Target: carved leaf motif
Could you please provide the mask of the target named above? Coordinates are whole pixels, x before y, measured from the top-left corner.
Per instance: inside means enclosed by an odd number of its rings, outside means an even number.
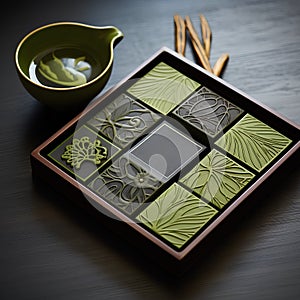
[[[180,181],[191,188],[200,195],[212,203],[217,207],[221,209],[225,205],[244,187],[254,178],[254,174],[239,165],[231,159],[225,156],[216,150],[214,149]]]
[[[201,228],[218,212],[216,210],[186,190],[179,185],[175,183],[156,200],[149,205],[137,218],[140,221],[178,248],[180,248]]]
[[[158,65],[131,87],[129,88],[128,92],[164,114],[168,114],[172,109],[182,101],[197,88],[201,85],[200,84],[192,80],[176,70],[164,63],[157,64]]]
[[[256,170],[261,171],[266,166],[288,146],[292,141],[286,137],[267,125],[252,116],[248,114],[234,126],[223,136],[216,142],[217,145],[224,149]]]

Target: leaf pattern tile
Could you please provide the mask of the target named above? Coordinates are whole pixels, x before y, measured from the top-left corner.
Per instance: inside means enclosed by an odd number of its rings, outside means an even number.
[[[218,151],[214,149],[185,176],[180,181],[184,184],[209,201],[217,207],[221,209],[244,187],[253,179],[255,175]]]
[[[175,183],[153,202],[143,211],[136,217],[138,221],[144,224],[179,249],[196,234],[218,211],[179,185]]]
[[[176,109],[175,114],[181,118],[207,134],[214,137],[239,116],[243,111],[243,110],[238,107],[212,91],[205,87],[202,87],[199,91],[195,92],[192,96]]]
[[[161,182],[143,168],[133,163],[125,156],[121,156],[107,169],[103,173],[97,177],[88,185],[90,189],[97,193],[98,195],[127,213],[131,214],[138,208],[161,186]]]
[[[243,119],[236,124],[216,142],[217,145],[256,170],[260,171],[263,169],[287,147],[291,142],[291,140],[274,129],[249,114],[247,114]]]
[[[124,147],[135,140],[138,137],[144,133],[146,129],[150,127],[161,118],[160,116],[152,112],[125,94],[121,94],[121,95],[99,112],[91,119],[86,123],[106,136],[114,143],[119,146]]]
[[[180,103],[196,89],[201,85],[194,81],[163,62],[161,62],[153,69],[128,89],[128,92],[145,103],[166,115]]]

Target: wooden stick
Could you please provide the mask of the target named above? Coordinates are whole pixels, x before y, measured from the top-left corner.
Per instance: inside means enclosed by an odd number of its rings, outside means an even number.
[[[186,25],[190,35],[194,49],[201,63],[205,69],[212,73],[213,73],[213,71],[211,67],[205,51],[198,36],[190,19],[189,16],[186,16]]]
[[[225,66],[226,65],[229,58],[229,54],[227,53],[225,53],[221,55],[216,62],[213,68],[213,73],[217,76],[219,77],[221,74]]]
[[[210,57],[211,42],[212,34],[210,27],[207,20],[204,15],[200,14],[200,20],[202,37],[203,43],[207,58],[209,59]]]
[[[185,55],[186,41],[186,26],[183,18],[179,15],[174,15],[175,31],[175,48],[178,53],[184,56]]]

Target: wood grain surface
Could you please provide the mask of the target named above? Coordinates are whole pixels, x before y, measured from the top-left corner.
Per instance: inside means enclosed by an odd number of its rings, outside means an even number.
[[[147,259],[137,253],[134,246],[123,242],[121,238],[111,233],[84,211],[72,205],[60,194],[38,180],[33,180],[30,162],[30,152],[72,118],[72,114],[59,114],[44,107],[27,93],[18,79],[14,64],[14,52],[18,42],[25,34],[39,26],[56,21],[75,21],[96,25],[115,25],[124,32],[124,39],[115,49],[115,60],[112,75],[104,91],[116,84],[163,46],[175,49],[173,15],[189,16],[200,34],[199,13],[204,14],[212,29],[211,59],[212,65],[222,53],[229,52],[230,58],[223,79],[294,122],[300,124],[300,5],[298,0],[186,0],[66,1],[53,0],[47,3],[42,1],[25,1],[19,4],[10,3],[1,16],[1,96],[0,103],[1,139],[0,262],[0,299],[195,299],[300,299],[300,192],[299,164],[295,163],[295,168],[266,190],[263,197],[258,198],[242,217],[237,219],[205,257],[200,257],[192,272],[174,278],[162,271],[158,265],[147,263]],[[191,45],[187,43],[186,58],[196,62]]]

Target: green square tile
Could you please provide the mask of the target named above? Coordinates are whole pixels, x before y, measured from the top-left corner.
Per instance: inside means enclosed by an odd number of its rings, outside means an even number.
[[[291,142],[291,140],[274,129],[259,120],[248,114],[236,124],[216,142],[216,144],[254,169],[260,171],[263,169],[285,149]]]
[[[161,62],[153,69],[128,89],[128,92],[162,113],[166,115],[180,103],[196,89],[200,86],[200,84],[189,78],[163,62]]]
[[[115,144],[123,148],[135,140],[160,119],[160,116],[151,111],[127,95],[122,94],[96,114],[86,123],[107,137]]]
[[[81,179],[82,181],[86,181],[92,175],[102,166],[110,160],[116,154],[121,150],[109,142],[84,125],[77,130],[48,154],[49,158],[54,161],[63,169],[67,170],[77,178]]]
[[[255,175],[229,158],[225,156],[216,150],[213,150],[201,161],[185,176],[179,181],[181,182],[209,201],[217,207],[221,209],[244,187],[253,179]]]
[[[178,248],[180,248],[187,242],[206,224],[210,221],[217,212],[218,211],[198,198],[179,185],[175,183],[138,215],[137,220],[145,225],[162,237]]]

